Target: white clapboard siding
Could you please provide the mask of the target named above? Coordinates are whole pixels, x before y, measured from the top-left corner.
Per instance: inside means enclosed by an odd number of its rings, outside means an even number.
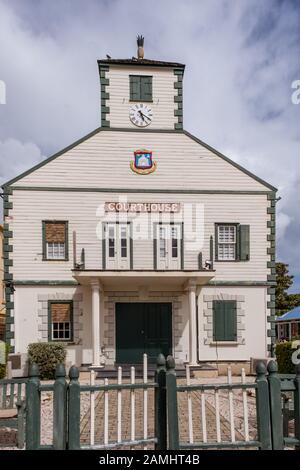
[[[266,186],[246,174],[192,139],[187,135],[179,133],[150,133],[140,132],[100,131],[55,159],[16,182],[17,185],[34,186],[104,188],[167,189],[222,190],[269,190]],[[153,152],[153,158],[157,163],[157,170],[147,176],[134,173],[130,168],[130,162],[136,149],[147,149]]]
[[[177,80],[177,76],[174,75],[172,68],[152,67],[127,67],[110,66],[110,70],[105,75],[109,80],[109,84],[105,89],[109,94],[109,98],[106,102],[106,106],[110,107],[110,111],[106,118],[110,123],[110,127],[124,127],[135,128],[129,118],[129,110],[133,103],[129,101],[129,75],[152,75],[152,86],[153,102],[147,103],[152,109],[153,115],[152,128],[174,129],[174,125],[177,119],[174,115],[175,106],[174,97],[177,93],[177,89],[174,89],[174,84]]]
[[[104,220],[108,220],[101,211],[97,214],[97,209],[107,201],[118,201],[119,194],[90,192],[82,192],[30,191],[16,190],[11,197],[14,206],[11,212],[10,228],[14,235],[11,241],[13,248],[13,265],[10,269],[16,280],[65,279],[72,279],[71,270],[73,266],[72,233],[76,230],[77,248],[77,261],[79,261],[81,249],[85,247],[86,269],[102,269],[102,243],[96,232],[97,226]],[[198,269],[198,252],[203,251],[203,261],[209,258],[209,237],[214,234],[214,223],[228,221],[250,225],[250,261],[238,263],[215,262],[216,280],[266,280],[267,270],[266,210],[268,202],[266,195],[227,195],[221,194],[182,195],[170,194],[165,195],[136,193],[138,194],[128,194],[128,201],[137,202],[180,202],[184,208],[184,203],[200,204],[204,209],[204,218],[197,225],[204,223],[204,244],[200,241],[190,246],[185,240],[185,269]],[[69,261],[65,262],[58,261],[42,262],[42,220],[55,220],[65,220],[69,221]],[[153,269],[153,239],[133,240],[133,269]]]
[[[199,355],[202,361],[216,361],[222,357],[222,361],[227,361],[242,360],[249,361],[249,357],[264,357],[267,342],[265,333],[266,323],[265,311],[266,307],[266,293],[267,287],[255,286],[250,287],[214,286],[213,284],[210,286],[204,286],[201,290],[198,300],[199,324]],[[217,343],[213,342],[213,337],[208,337],[207,331],[208,321],[207,300],[208,296],[215,296],[220,299],[226,300],[243,299],[242,306],[241,316],[238,320],[240,323],[238,327],[242,339],[238,345],[234,343],[225,345],[221,342]]]

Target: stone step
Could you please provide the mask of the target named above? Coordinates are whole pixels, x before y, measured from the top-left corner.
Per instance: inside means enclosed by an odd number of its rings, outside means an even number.
[[[131,374],[131,367],[134,366],[135,368],[135,377],[139,379],[143,378],[143,364],[115,364],[115,366],[109,366],[94,368],[96,374],[96,378],[101,379],[107,378],[110,379],[116,379],[118,372],[118,366],[122,366],[122,377],[126,379],[130,378]],[[207,363],[201,363],[196,366],[190,366],[190,374],[191,378],[213,378],[218,377],[218,371],[217,367]],[[178,366],[176,369],[176,376],[179,378],[186,378],[186,371],[184,366]],[[155,374],[156,367],[153,363],[148,366],[148,378],[153,379]],[[81,372],[89,372],[91,367],[86,365],[80,368]]]
[[[201,363],[196,366],[192,366],[190,367],[191,375],[192,377],[197,378],[214,378],[218,377],[218,368],[207,363]]]
[[[116,379],[118,374],[118,364],[116,364],[115,367],[109,367],[107,366],[103,368],[98,368],[94,370],[97,372],[96,379],[102,379],[107,378]],[[134,366],[135,368],[135,378],[139,379],[143,378],[143,368],[141,364],[134,365],[130,364],[122,364],[122,378],[126,379],[130,378],[131,374],[131,367]],[[179,366],[176,370],[176,376],[179,378],[185,378],[186,374],[185,368]],[[151,365],[148,368],[148,378],[153,380],[155,373],[156,367]],[[192,378],[194,376],[191,374]]]

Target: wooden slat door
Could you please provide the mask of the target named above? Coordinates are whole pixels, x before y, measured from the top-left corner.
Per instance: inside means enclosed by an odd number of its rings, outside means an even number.
[[[116,303],[116,363],[138,364],[142,362],[143,354],[147,354],[150,362],[155,362],[159,352],[167,355],[172,353],[172,303],[141,303]]]

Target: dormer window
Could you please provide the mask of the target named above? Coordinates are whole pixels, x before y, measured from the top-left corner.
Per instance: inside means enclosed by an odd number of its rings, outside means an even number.
[[[138,75],[129,75],[130,83],[130,101],[152,102],[152,76]]]

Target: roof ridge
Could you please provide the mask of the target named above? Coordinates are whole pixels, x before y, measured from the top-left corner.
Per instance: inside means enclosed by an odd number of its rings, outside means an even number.
[[[105,59],[98,59],[97,62],[100,66],[101,64],[110,65],[122,64],[126,65],[145,65],[161,66],[172,67],[185,68],[185,64],[179,63],[177,62],[165,61],[150,59],[140,59],[133,57],[132,58],[124,59],[111,59],[113,58]]]

